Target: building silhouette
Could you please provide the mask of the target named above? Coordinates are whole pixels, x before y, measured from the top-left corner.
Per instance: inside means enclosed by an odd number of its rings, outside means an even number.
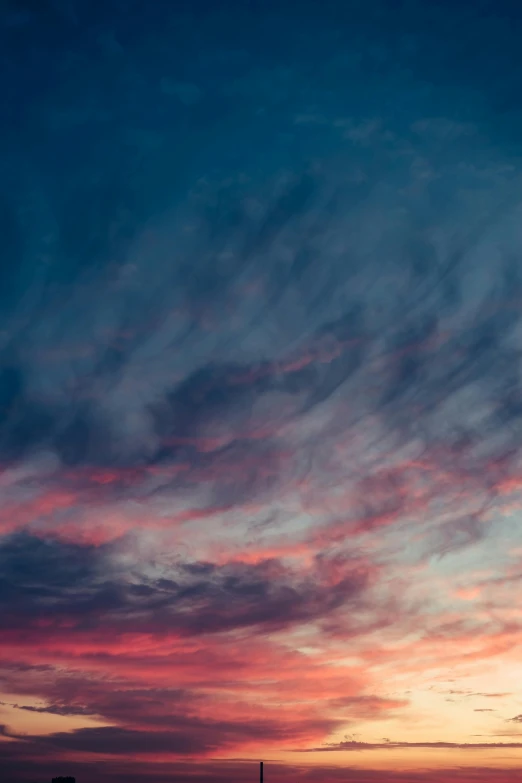
[[[52,783],[76,783],[75,777],[69,776],[64,777],[60,776],[61,777],[56,777],[52,778]]]

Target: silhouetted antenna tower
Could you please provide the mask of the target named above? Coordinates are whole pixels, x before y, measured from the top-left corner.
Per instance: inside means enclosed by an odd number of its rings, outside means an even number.
[[[261,760],[260,765],[260,783],[263,783],[263,763]]]

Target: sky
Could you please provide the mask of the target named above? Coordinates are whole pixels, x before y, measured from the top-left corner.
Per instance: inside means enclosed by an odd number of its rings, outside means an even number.
[[[241,783],[255,782],[263,758],[266,783],[505,783],[522,777],[522,618],[519,596],[522,579],[522,146],[520,10],[508,1],[414,0],[189,0],[5,0],[0,11],[0,768],[4,783],[44,783],[56,775],[74,775],[79,783]]]

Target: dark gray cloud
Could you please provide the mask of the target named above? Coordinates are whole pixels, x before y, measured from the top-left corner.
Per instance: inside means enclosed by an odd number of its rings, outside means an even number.
[[[62,750],[128,756],[130,746],[136,754],[156,755],[161,753],[185,756],[196,754],[207,754],[236,744],[239,738],[243,741],[264,739],[268,741],[284,736],[291,742],[312,730],[330,731],[336,726],[335,720],[316,720],[300,721],[294,726],[285,725],[278,721],[257,720],[247,721],[217,721],[201,719],[184,714],[177,715],[172,714],[162,730],[147,731],[110,726],[78,729],[71,732],[57,733],[31,738],[36,744]],[[22,738],[5,731],[5,736],[18,740]]]
[[[1,576],[0,581],[0,603],[4,606],[1,623],[4,628],[28,628],[43,616],[47,617],[51,633],[60,628],[63,618],[69,619],[68,634],[76,630],[111,628],[114,633],[130,630],[177,631],[190,636],[238,630],[242,628],[276,630],[298,624],[325,620],[339,610],[346,610],[353,604],[361,604],[371,575],[355,561],[345,567],[338,578],[327,578],[327,562],[319,558],[311,574],[295,572],[277,560],[268,560],[252,565],[233,563],[218,565],[208,562],[178,562],[168,575],[154,579],[144,577],[139,581],[106,576],[105,571],[107,560],[103,549],[43,540],[23,534],[17,534],[3,541],[0,547]]]
[[[25,711],[41,714],[46,714],[62,716],[72,716],[87,715],[89,716],[94,714],[89,708],[70,705],[56,705],[52,704],[45,707],[38,707],[27,705],[10,704],[5,702],[1,702],[2,705],[9,706]]]
[[[62,716],[89,716],[110,724],[150,730],[158,728],[162,730],[179,729],[183,715],[189,716],[202,707],[212,712],[212,699],[199,690],[170,687],[138,687],[130,681],[126,681],[121,676],[108,687],[107,682],[100,682],[88,676],[70,672],[61,672],[54,667],[9,665],[4,662],[1,675],[4,689],[14,686],[19,694],[33,696],[37,692],[39,704],[19,704],[11,702],[1,702],[2,706],[9,706],[24,712]]]

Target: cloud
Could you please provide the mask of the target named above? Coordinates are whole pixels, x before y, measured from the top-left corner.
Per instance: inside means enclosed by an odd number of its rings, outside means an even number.
[[[93,713],[86,708],[69,705],[56,705],[52,704],[45,707],[37,707],[29,705],[8,704],[5,702],[0,702],[1,705],[13,707],[17,709],[43,714],[66,716],[81,715],[92,715]]]
[[[241,761],[216,762],[211,756],[242,757],[266,749],[362,750],[360,768],[273,764],[273,780],[377,780],[369,762],[389,750],[429,761],[431,751],[483,752],[484,768],[450,770],[445,777],[462,782],[506,779],[507,773],[486,766],[520,748],[518,743],[467,743],[474,698],[499,699],[515,715],[510,673],[516,671],[520,620],[512,604],[512,584],[520,579],[516,516],[520,512],[522,408],[520,376],[522,278],[519,261],[521,184],[518,159],[505,140],[518,126],[499,101],[510,102],[519,44],[514,26],[465,9],[388,8],[377,2],[378,25],[363,9],[302,3],[301,14],[203,6],[187,16],[176,4],[103,4],[56,0],[37,6],[29,1],[0,11],[0,37],[7,66],[0,80],[9,118],[0,132],[4,151],[0,213],[0,672],[3,767],[15,782],[69,759],[78,763],[78,779],[135,780],[149,765],[156,780],[244,780],[247,769]],[[438,780],[436,771],[385,772],[398,783]],[[375,727],[393,737],[415,728],[417,742],[372,742]],[[362,742],[327,744],[349,727]],[[178,759],[163,767],[162,757],[195,756],[191,768]],[[430,687],[444,678],[456,680],[450,691]],[[480,103],[470,73],[482,84]]]
[[[395,699],[369,695],[360,695],[355,696],[346,696],[331,700],[331,706],[342,713],[343,709],[351,718],[376,720],[380,717],[386,718],[394,710],[407,706],[408,701],[404,699]]]
[[[522,743],[513,742],[509,743],[460,743],[440,741],[441,742],[398,742],[392,741],[381,743],[369,743],[354,741],[350,740],[334,744],[298,751],[302,752],[335,751],[360,751],[406,749],[422,748],[440,750],[449,750],[453,749],[458,750],[485,751],[499,748],[514,749],[518,749],[522,748]]]
[[[185,714],[173,714],[160,730],[157,726],[152,730],[138,730],[120,727],[104,727],[79,729],[75,731],[50,734],[31,739],[38,744],[63,750],[90,753],[128,756],[131,748],[134,755],[148,755],[203,756],[238,745],[258,747],[269,742],[276,745],[302,740],[311,734],[329,731],[336,723],[332,721],[301,720],[294,727],[277,721],[252,720],[247,723],[229,721],[205,720]],[[6,731],[7,738],[30,740],[27,736],[18,737]]]
[[[276,630],[327,619],[337,611],[360,603],[372,576],[365,564],[356,560],[336,564],[340,574],[329,573],[329,560],[318,556],[311,570],[302,573],[274,559],[251,563],[176,562],[164,576],[131,581],[106,577],[105,569],[110,550],[44,540],[24,534],[16,534],[2,541],[0,548],[2,575],[0,582],[0,603],[4,604],[3,629],[26,629],[40,627],[42,634],[66,626],[69,634],[82,629],[111,627],[113,632],[163,630],[189,635],[201,635],[243,629]]]

